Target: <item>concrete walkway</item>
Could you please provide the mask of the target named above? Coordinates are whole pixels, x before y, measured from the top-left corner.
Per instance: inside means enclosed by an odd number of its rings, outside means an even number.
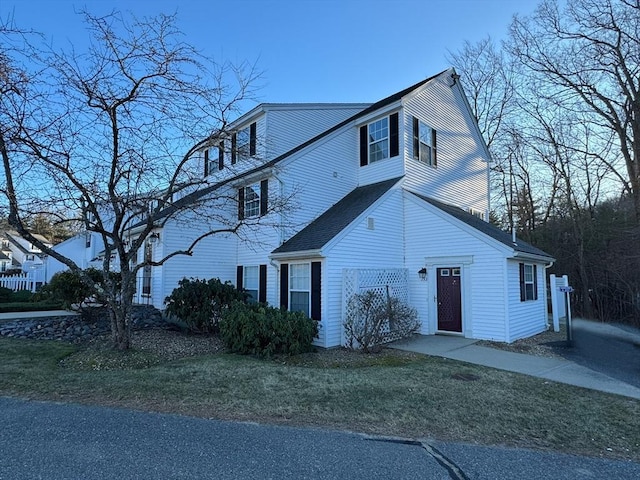
[[[512,352],[476,345],[476,340],[453,336],[438,335],[430,336],[419,335],[409,339],[396,342],[388,346],[393,348],[446,358],[532,376],[572,385],[630,397],[640,400],[640,389],[634,386],[566,359],[537,356]],[[640,335],[632,331],[624,331],[620,328],[610,325],[597,324],[592,321],[585,328],[594,328],[613,332],[620,337],[640,345]],[[584,328],[581,322],[580,328]]]
[[[39,311],[17,312],[10,312],[0,313],[0,322],[16,320],[20,319],[41,318],[51,317],[58,316],[75,316],[79,315],[79,313],[66,310],[51,310],[49,311]]]

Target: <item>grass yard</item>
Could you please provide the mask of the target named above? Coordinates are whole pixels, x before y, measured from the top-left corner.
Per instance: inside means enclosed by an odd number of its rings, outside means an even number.
[[[90,346],[82,347],[48,341],[34,341],[0,338],[0,395],[125,407],[149,411],[170,412],[209,418],[253,421],[278,424],[315,426],[414,438],[434,438],[484,444],[516,446],[640,461],[640,401],[443,359],[387,350],[375,355],[364,355],[338,350],[270,360],[263,360],[220,353],[180,358],[174,355],[169,358],[149,350],[138,349],[123,354]]]

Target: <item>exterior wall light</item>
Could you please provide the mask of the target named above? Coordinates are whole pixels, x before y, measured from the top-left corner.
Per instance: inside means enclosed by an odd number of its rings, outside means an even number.
[[[420,280],[425,281],[427,280],[427,269],[424,267],[418,271],[418,273]]]
[[[149,240],[151,244],[155,244],[159,239],[160,237],[159,233],[155,232],[154,232],[150,234]]]

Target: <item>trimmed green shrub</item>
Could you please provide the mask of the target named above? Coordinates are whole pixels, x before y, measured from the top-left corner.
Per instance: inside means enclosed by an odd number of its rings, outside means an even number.
[[[75,304],[79,304],[89,298],[94,298],[99,303],[103,301],[98,291],[82,281],[80,275],[69,270],[55,273],[47,285],[44,285],[37,293],[34,300],[41,301],[45,301],[60,302],[64,308],[69,308]],[[104,278],[103,272],[94,268],[85,269],[85,272],[97,285],[103,285]],[[120,280],[120,274],[113,272],[109,274],[111,281],[117,285]]]
[[[217,333],[219,329],[219,323],[223,313],[235,301],[246,301],[247,296],[244,291],[239,291],[229,282],[222,283],[218,278],[204,280],[183,278],[169,296],[165,298],[165,312],[169,317],[173,317],[184,323],[191,331],[206,333]]]
[[[0,303],[3,303],[10,302],[12,298],[13,292],[10,288],[0,287]]]
[[[33,300],[34,295],[31,291],[27,290],[20,290],[12,292],[11,301],[12,302],[29,302]]]
[[[309,318],[301,312],[290,312],[286,310],[270,307],[264,304],[247,304],[236,302],[231,308],[224,312],[220,325],[220,335],[226,347],[232,352],[266,357],[277,354],[292,355],[311,351],[313,338],[318,335],[318,325],[316,321]]]
[[[59,303],[47,301],[42,301],[40,302],[16,302],[0,303],[0,313],[13,312],[43,311],[52,310],[58,310],[63,306]]]

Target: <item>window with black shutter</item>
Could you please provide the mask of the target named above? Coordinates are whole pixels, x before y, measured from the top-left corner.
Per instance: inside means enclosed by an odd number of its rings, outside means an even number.
[[[381,118],[364,126],[360,127],[359,135],[360,147],[360,166],[364,166],[378,161],[398,156],[399,154],[399,116],[397,112],[387,117]]]

